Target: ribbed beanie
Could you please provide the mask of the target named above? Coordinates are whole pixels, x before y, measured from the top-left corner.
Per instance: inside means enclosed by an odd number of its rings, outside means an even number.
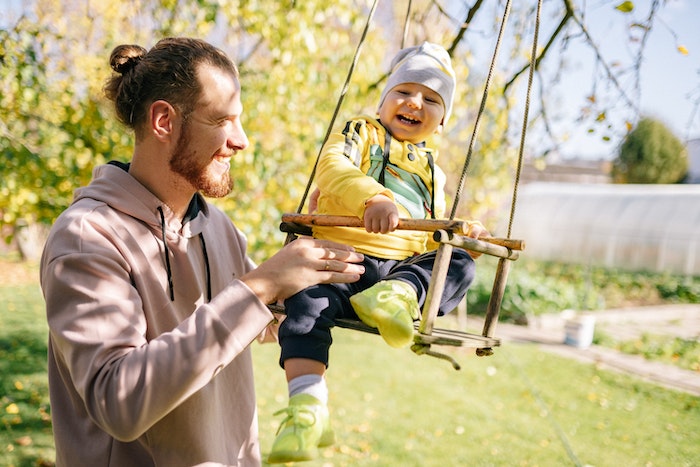
[[[449,55],[443,47],[425,41],[422,45],[405,48],[399,51],[392,61],[390,74],[380,98],[380,108],[389,91],[396,86],[403,83],[415,83],[423,85],[437,93],[442,99],[445,108],[444,125],[448,120],[452,110],[454,93],[456,84],[454,72]]]

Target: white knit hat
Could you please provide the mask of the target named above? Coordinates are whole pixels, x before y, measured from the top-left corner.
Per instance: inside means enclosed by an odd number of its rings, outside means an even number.
[[[391,62],[391,72],[380,98],[380,108],[389,91],[396,86],[403,83],[415,83],[423,85],[437,93],[442,99],[445,109],[443,124],[447,122],[452,110],[454,93],[456,84],[454,72],[449,55],[443,47],[425,41],[422,45],[407,48],[400,50]]]

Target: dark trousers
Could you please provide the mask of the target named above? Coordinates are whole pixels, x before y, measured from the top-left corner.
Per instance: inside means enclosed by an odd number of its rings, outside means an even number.
[[[281,348],[280,365],[289,358],[306,358],[321,362],[328,366],[329,356],[329,349],[332,343],[331,329],[334,325],[334,320],[338,318],[359,319],[352,308],[349,298],[382,280],[401,280],[411,285],[417,291],[418,303],[421,308],[425,300],[437,251],[431,251],[426,253],[403,260],[388,260],[365,255],[364,265],[366,270],[358,282],[347,284],[320,284],[306,289],[287,299],[284,304],[287,315],[279,328],[279,340]],[[443,315],[453,310],[464,297],[475,276],[475,263],[465,250],[454,248],[438,315]]]

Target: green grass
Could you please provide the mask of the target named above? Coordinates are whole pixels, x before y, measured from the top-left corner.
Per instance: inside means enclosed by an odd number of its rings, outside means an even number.
[[[657,361],[667,364],[674,365],[682,369],[700,372],[700,341],[693,339],[689,339],[653,333],[644,333],[636,338],[628,340],[617,340],[603,331],[595,333],[594,342],[595,344],[615,349],[626,354],[639,355],[650,361]]]
[[[493,357],[475,357],[472,350],[454,348],[450,352],[462,365],[462,370],[455,372],[447,362],[387,347],[378,337],[347,330],[336,330],[328,376],[331,415],[338,440],[335,446],[326,449],[321,460],[304,464],[310,466],[530,466],[590,465],[601,466],[696,466],[700,455],[700,398],[656,387],[629,376],[604,371],[540,351],[533,345],[508,344],[497,349]],[[274,344],[255,347],[261,440],[264,455],[269,449],[279,422],[273,413],[286,405],[286,386],[281,369],[276,368],[277,349]]]
[[[695,277],[645,272],[633,272],[593,266],[536,261],[524,257],[512,265],[500,312],[500,320],[523,324],[534,316],[570,309],[583,311],[619,308],[634,306],[679,303],[700,303],[700,276]],[[478,275],[467,296],[470,314],[484,314],[490,297],[498,258],[484,256],[478,260]]]
[[[476,358],[472,350],[443,348],[459,361],[463,370],[456,371],[444,361],[387,347],[380,338],[354,331],[336,329],[328,376],[331,414],[338,441],[335,446],[323,450],[321,460],[300,465],[309,466],[552,466],[569,465],[620,466],[695,466],[700,458],[700,398],[654,386],[633,377],[605,371],[540,351],[533,345],[507,343],[490,357]],[[12,282],[19,274],[10,274],[0,288],[0,466],[52,466],[53,454],[46,377],[46,327],[42,298],[36,283]],[[287,404],[286,386],[282,370],[277,366],[278,348],[275,344],[254,345],[254,359],[258,392],[260,433],[263,455],[268,452],[280,419],[272,414]],[[7,264],[0,264],[7,276]]]
[[[53,465],[54,454],[51,428],[46,369],[47,333],[43,302],[38,285],[26,285],[0,286],[0,465],[21,467]]]

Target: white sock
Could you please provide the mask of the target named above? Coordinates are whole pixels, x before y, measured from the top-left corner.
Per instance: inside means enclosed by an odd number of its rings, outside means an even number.
[[[288,383],[289,397],[303,393],[311,395],[320,401],[323,405],[327,405],[328,399],[328,391],[325,379],[321,375],[313,374],[306,374],[294,378]]]

